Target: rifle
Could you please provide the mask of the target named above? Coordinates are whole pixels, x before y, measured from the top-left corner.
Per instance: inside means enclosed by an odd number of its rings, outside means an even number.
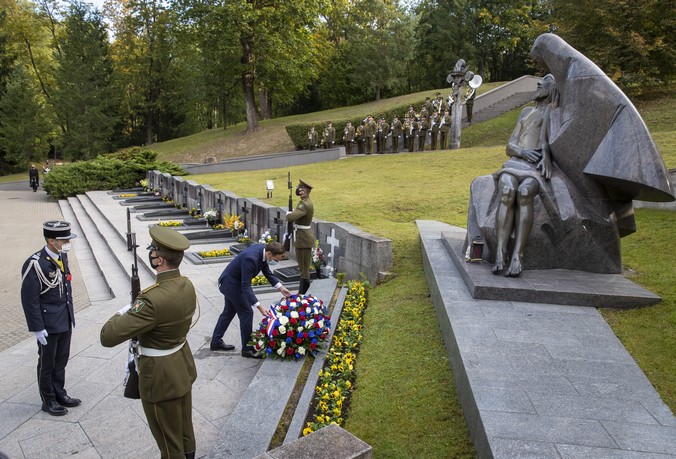
[[[288,252],[291,246],[291,240],[293,236],[293,222],[287,222],[287,231],[284,237],[283,246],[284,250]],[[288,208],[290,212],[293,210],[293,185],[291,179],[290,172],[288,172],[288,180],[287,184],[289,191],[289,195]]]
[[[127,365],[128,373],[124,382],[124,397],[132,399],[140,399],[140,393],[137,367],[138,355],[137,349],[138,345],[138,337],[133,337],[129,343],[129,353]],[[136,234],[129,232],[128,235],[133,253],[133,263],[131,269],[131,276],[130,280],[131,286],[131,304],[133,305],[140,292],[140,279],[138,273],[138,268]]]

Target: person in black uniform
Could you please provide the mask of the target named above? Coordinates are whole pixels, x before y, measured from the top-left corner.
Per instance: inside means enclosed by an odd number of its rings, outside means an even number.
[[[163,459],[194,459],[196,447],[192,418],[192,386],[197,376],[196,367],[187,337],[197,305],[196,291],[191,281],[180,273],[179,266],[190,243],[185,236],[170,228],[156,226],[149,229],[152,244],[148,247],[150,265],[157,271],[156,283],[141,291],[133,303],[125,306],[106,322],[100,332],[101,344],[106,347],[113,347],[134,337],[138,338],[138,364],[140,397],[150,430],[157,443]]]
[[[38,387],[42,401],[42,410],[53,416],[65,415],[68,411],[66,407],[80,406],[81,400],[68,396],[65,386],[65,369],[69,358],[72,330],[75,325],[71,283],[72,276],[69,269],[67,253],[71,247],[70,240],[78,236],[71,232],[71,225],[64,221],[48,221],[43,224],[43,233],[46,244],[41,250],[30,256],[22,266],[21,299],[29,331],[34,333],[38,342],[38,362],[37,369]]]
[[[210,347],[212,351],[229,351],[234,350],[236,346],[223,343],[223,337],[233,318],[237,315],[240,323],[240,335],[242,348],[241,355],[248,358],[261,358],[248,343],[251,339],[253,328],[253,308],[257,308],[264,317],[268,311],[261,305],[254,293],[251,284],[252,279],[261,272],[273,287],[278,290],[286,297],[291,295],[290,291],[284,287],[277,277],[273,276],[270,266],[275,264],[283,258],[285,252],[281,242],[271,242],[267,244],[253,244],[235,257],[224,270],[218,279],[219,291],[224,295],[225,301],[224,308],[218,319],[211,338]]]

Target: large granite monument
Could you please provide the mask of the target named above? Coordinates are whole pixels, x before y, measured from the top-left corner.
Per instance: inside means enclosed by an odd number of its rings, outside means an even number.
[[[534,43],[530,54],[542,68],[550,73],[539,84],[534,97],[537,106],[523,109],[507,149],[509,159],[499,172],[474,179],[471,189],[465,249],[471,251],[472,244],[483,243],[481,258],[494,264],[493,272],[517,277],[523,269],[565,269],[604,273],[622,272],[620,238],[636,231],[632,200],[663,202],[674,201],[664,163],[640,115],[625,94],[591,61],[554,34],[542,34]]]

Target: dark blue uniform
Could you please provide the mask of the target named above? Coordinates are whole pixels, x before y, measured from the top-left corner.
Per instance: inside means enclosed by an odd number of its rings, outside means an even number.
[[[258,301],[252,289],[251,281],[261,271],[273,287],[281,282],[272,273],[264,255],[266,246],[262,244],[254,244],[239,254],[228,265],[219,277],[219,289],[226,299],[224,309],[219,317],[212,336],[211,344],[222,343],[222,338],[235,315],[239,316],[242,349],[250,348],[247,345],[251,338],[254,312],[252,308]]]
[[[67,394],[64,388],[65,380],[65,368],[69,358],[72,329],[75,325],[75,319],[73,307],[71,281],[67,255],[61,254],[61,265],[44,248],[27,259],[22,268],[21,299],[28,327],[31,332],[46,330],[48,334],[46,346],[38,343],[38,360],[37,373],[39,390],[43,403],[67,399]]]

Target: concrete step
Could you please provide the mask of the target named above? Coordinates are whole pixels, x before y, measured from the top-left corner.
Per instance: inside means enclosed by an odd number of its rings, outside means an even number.
[[[126,239],[122,239],[105,215],[91,200],[87,195],[78,195],[72,204],[75,209],[79,205],[77,213],[80,220],[89,222],[82,226],[98,264],[115,297],[126,301],[130,294],[130,287],[131,267],[133,263],[133,253],[127,250]],[[154,278],[147,270],[143,263],[138,263],[141,285],[149,285],[154,283]]]
[[[64,219],[71,223],[72,231],[79,236],[73,246],[80,269],[82,274],[89,298],[92,302],[107,301],[114,298],[114,294],[103,273],[94,255],[90,244],[83,228],[89,226],[82,220],[87,220],[86,215],[82,215],[79,203],[74,210],[71,199],[77,201],[75,198],[69,198],[69,200],[60,200],[59,203]]]

